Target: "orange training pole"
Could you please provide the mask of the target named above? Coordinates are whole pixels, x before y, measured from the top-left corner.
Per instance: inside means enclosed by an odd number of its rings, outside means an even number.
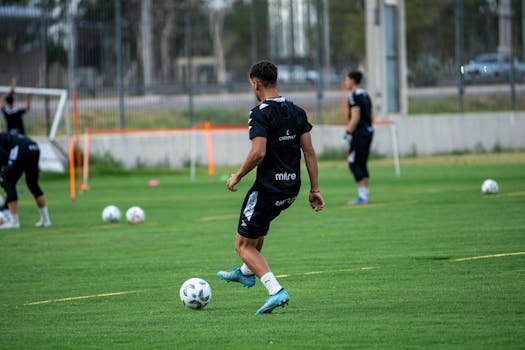
[[[74,160],[74,156],[73,137],[69,135],[69,161],[70,181],[70,195],[71,199],[75,199],[76,195],[75,188],[75,177]]]
[[[204,127],[205,129],[206,143],[208,162],[208,172],[209,176],[213,176],[214,174],[213,152],[212,147],[211,130],[211,126],[209,122],[205,122]]]
[[[342,102],[343,120],[343,125],[346,125],[348,121],[348,112],[349,114],[348,107],[348,103],[347,90],[345,80],[342,80],[341,83]]]
[[[76,158],[78,177],[78,182],[80,187],[80,191],[83,190],[81,185],[82,183],[82,173],[83,175],[82,168],[81,154],[80,145],[80,135],[79,120],[78,113],[77,98],[77,94],[74,90],[72,94],[73,102],[73,110],[74,124],[76,140]]]

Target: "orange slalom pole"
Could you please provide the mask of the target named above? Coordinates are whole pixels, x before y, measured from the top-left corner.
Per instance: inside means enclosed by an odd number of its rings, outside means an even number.
[[[208,172],[209,176],[213,176],[214,174],[213,152],[212,146],[211,131],[211,126],[209,122],[205,122],[204,127],[205,127],[206,145],[207,150],[208,166]]]
[[[348,114],[349,112],[348,107],[348,103],[347,99],[348,99],[346,90],[346,85],[345,80],[342,80],[341,85],[342,103],[343,121],[343,125],[346,125],[348,121]]]
[[[83,175],[82,166],[81,156],[80,143],[80,132],[78,112],[77,95],[76,91],[73,91],[72,95],[73,101],[73,111],[74,123],[75,133],[76,141],[75,139],[76,147],[76,163],[78,175],[78,182],[80,187],[80,191],[82,191],[82,173]]]
[[[75,178],[74,157],[74,153],[73,138],[70,134],[69,139],[69,161],[70,181],[70,196],[73,201],[76,197],[75,186]]]

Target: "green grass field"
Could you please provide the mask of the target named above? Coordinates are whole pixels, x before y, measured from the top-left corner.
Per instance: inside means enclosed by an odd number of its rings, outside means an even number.
[[[355,197],[354,185],[344,162],[322,162],[320,169],[321,188],[328,205],[324,211],[316,214],[307,206],[307,184],[295,204],[274,222],[263,250],[274,272],[291,295],[290,305],[269,315],[254,316],[268,295],[259,281],[251,290],[218,280],[216,271],[240,265],[233,246],[238,213],[244,194],[254,177],[245,178],[236,193],[227,192],[221,177],[234,169],[220,169],[215,177],[208,177],[201,168],[194,183],[189,181],[189,172],[147,171],[92,176],[90,190],[70,201],[67,177],[44,174],[41,183],[47,197],[54,227],[43,229],[32,228],[39,216],[24,183],[19,184],[21,229],[0,232],[0,349],[446,349],[523,349],[525,336],[525,152],[401,159],[401,177],[396,178],[391,160],[371,161],[372,185],[370,206],[346,207],[346,201]],[[181,283],[189,277],[203,277],[213,286],[212,302],[201,312],[182,307],[178,294]],[[144,225],[103,224],[100,211],[110,203],[124,210],[134,204],[144,208],[148,217]],[[500,194],[489,196],[480,193],[481,181],[490,177],[499,181]],[[149,179],[158,178],[160,186],[148,187]],[[456,261],[481,255],[490,257]]]

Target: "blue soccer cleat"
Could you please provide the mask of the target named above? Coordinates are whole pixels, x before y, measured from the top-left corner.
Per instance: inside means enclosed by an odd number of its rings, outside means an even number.
[[[357,199],[353,201],[350,201],[346,204],[351,206],[354,205],[364,205],[369,204],[369,200],[368,199],[364,199],[360,197],[357,198]]]
[[[219,278],[227,282],[237,282],[249,288],[254,286],[256,282],[256,280],[255,275],[245,275],[241,272],[239,268],[237,268],[230,271],[219,271],[217,274]]]
[[[279,292],[274,295],[269,296],[265,303],[256,313],[256,315],[262,315],[260,314],[270,313],[277,307],[283,307],[289,303],[289,298],[290,300],[288,293],[283,289],[282,288]]]

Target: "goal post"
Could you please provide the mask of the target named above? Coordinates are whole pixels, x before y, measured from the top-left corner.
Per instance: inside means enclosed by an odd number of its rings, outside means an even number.
[[[65,170],[62,157],[66,156],[66,151],[58,148],[56,140],[67,103],[68,94],[66,89],[39,88],[33,87],[16,86],[14,89],[14,95],[31,95],[31,109],[24,118],[26,132],[32,137],[34,134],[39,135],[44,135],[48,142],[40,142],[41,153],[40,162],[40,168],[47,171],[64,172]],[[51,125],[49,125],[45,117],[47,106],[54,110],[51,121]],[[12,91],[13,87],[9,86],[0,86],[0,96]],[[66,118],[66,134],[69,134],[69,124]],[[15,102],[17,106],[24,106],[24,101]],[[50,103],[45,99],[52,98]],[[57,154],[58,151],[63,154]]]
[[[59,125],[61,121],[66,104],[67,100],[67,90],[63,89],[40,88],[28,87],[16,87],[14,93],[19,94],[49,96],[59,97],[59,100],[54,114],[53,121],[49,134],[47,135],[50,140],[55,140],[57,133]],[[13,87],[0,86],[0,93],[4,94],[10,92]]]

